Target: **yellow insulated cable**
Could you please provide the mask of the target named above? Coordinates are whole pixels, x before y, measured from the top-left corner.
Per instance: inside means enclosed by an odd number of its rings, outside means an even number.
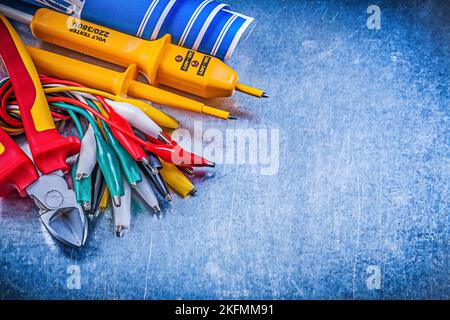
[[[100,211],[104,211],[108,208],[110,195],[109,190],[106,186],[105,188],[101,198],[99,205],[99,209]]]
[[[107,118],[109,118],[109,116],[105,110],[104,109],[100,102],[97,101],[93,101],[93,103],[97,106],[100,111],[101,114]],[[107,141],[107,139],[101,119],[97,118],[96,117],[96,122],[105,140]]]
[[[11,127],[7,125],[0,121],[0,128],[7,132],[10,136],[20,135],[20,134],[24,133],[24,129],[22,128],[17,128]],[[9,112],[20,116],[20,110],[18,109],[12,109],[14,110],[9,110]],[[55,123],[56,122],[60,121],[60,119],[54,119]]]
[[[24,131],[23,129],[17,128],[5,127],[7,126],[0,125],[0,129],[1,128],[5,131],[10,135],[18,135],[23,133]]]

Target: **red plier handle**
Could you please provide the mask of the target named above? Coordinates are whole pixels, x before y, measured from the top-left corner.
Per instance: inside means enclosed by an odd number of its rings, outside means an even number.
[[[8,134],[4,130],[0,128],[0,197],[3,197],[12,191],[17,190],[22,197],[27,196],[26,188],[29,186],[35,181],[39,179],[39,175],[31,159],[25,154]]]
[[[78,138],[74,137],[63,138],[57,131],[53,121],[47,101],[36,70],[31,59],[18,35],[5,17],[0,13],[0,37],[1,41],[0,50],[0,55],[5,65],[10,77],[18,103],[25,131],[33,158],[34,162],[38,168],[44,175],[60,169],[67,172],[69,168],[66,162],[66,158],[79,152],[80,144]]]

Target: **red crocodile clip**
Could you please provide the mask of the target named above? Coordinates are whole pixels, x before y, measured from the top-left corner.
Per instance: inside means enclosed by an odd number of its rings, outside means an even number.
[[[149,141],[146,148],[149,151],[154,153],[158,156],[163,160],[167,162],[172,163],[178,166],[186,167],[192,169],[192,167],[204,167],[206,166],[213,167],[216,165],[214,163],[208,160],[193,153],[189,152],[185,150],[174,140],[167,134],[163,132],[162,134],[170,141],[169,145],[163,143],[153,137],[147,136]]]
[[[110,126],[112,132],[115,137],[130,154],[136,161],[140,161],[146,157],[145,151],[143,149],[140,145],[128,137],[123,133],[119,130],[112,126]],[[122,128],[122,130],[126,130],[130,134],[134,135],[133,130],[128,122],[111,108],[110,107],[109,114],[109,120]]]

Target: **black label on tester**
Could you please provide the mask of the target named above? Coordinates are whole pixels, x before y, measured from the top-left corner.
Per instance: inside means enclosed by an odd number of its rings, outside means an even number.
[[[207,56],[206,54],[203,59],[201,64],[198,70],[197,75],[204,77],[202,76],[204,76],[208,66],[211,60],[211,56]]]
[[[181,67],[181,70],[187,72],[191,64],[191,62],[194,56],[195,52],[189,49],[184,60]]]

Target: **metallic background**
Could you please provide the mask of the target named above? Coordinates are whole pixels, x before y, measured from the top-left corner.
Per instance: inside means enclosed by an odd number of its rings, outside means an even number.
[[[123,239],[115,238],[110,213],[91,225],[87,246],[78,250],[60,246],[49,237],[40,222],[33,202],[12,197],[0,201],[0,298],[41,299],[176,299],[180,298],[257,299],[387,299],[450,298],[448,185],[449,181],[449,8],[446,1],[377,1],[382,13],[381,30],[369,30],[366,25],[368,1],[240,1],[228,1],[233,9],[255,17],[257,22],[250,36],[239,46],[230,64],[240,73],[243,82],[263,87],[273,98],[262,101],[237,93],[234,98],[211,101],[237,113],[240,121],[230,123],[163,108],[180,119],[183,127],[193,130],[193,120],[203,120],[203,128],[264,128],[280,130],[280,172],[274,176],[260,176],[258,165],[221,165],[196,178],[198,195],[184,200],[176,197],[172,203],[164,206],[165,218],[158,221],[140,201],[133,201],[132,231]],[[69,265],[80,266],[82,288],[71,290],[67,287]],[[372,265],[381,270],[381,289],[374,289],[367,285]],[[32,42],[28,28],[16,24],[27,43]]]

